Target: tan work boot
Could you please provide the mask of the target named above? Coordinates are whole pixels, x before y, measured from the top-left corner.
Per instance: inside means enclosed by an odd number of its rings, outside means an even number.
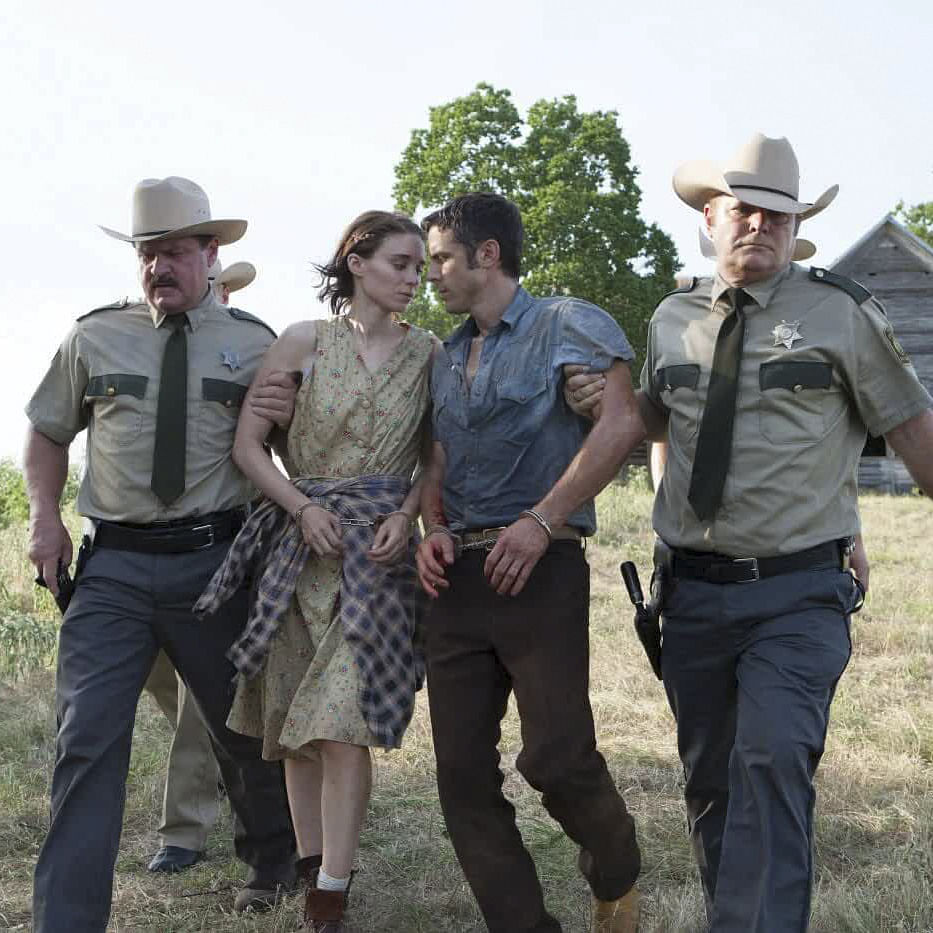
[[[593,896],[592,933],[637,933],[639,916],[639,894],[637,888],[633,886],[623,897],[612,901],[602,901]]]

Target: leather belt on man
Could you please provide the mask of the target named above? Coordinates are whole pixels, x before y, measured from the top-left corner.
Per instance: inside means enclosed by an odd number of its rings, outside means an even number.
[[[242,507],[229,510],[165,522],[159,522],[143,525],[102,521],[95,522],[94,547],[98,547],[154,554],[177,554],[207,549],[217,543],[234,538],[245,521],[245,511]]]
[[[846,567],[851,547],[851,539],[846,538],[823,543],[798,552],[762,558],[748,557],[734,557],[711,552],[703,552],[673,548],[671,569],[674,577],[697,580],[714,583],[747,583],[801,570],[842,569]]]
[[[474,551],[492,551],[499,536],[509,526],[499,526],[499,527],[480,529],[469,529],[459,532],[454,539],[457,546],[457,557],[461,552]],[[562,541],[581,542],[583,538],[579,530],[571,526],[559,526],[551,529],[551,543]]]

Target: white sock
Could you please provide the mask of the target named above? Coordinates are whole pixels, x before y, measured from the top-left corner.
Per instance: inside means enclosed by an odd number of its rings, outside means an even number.
[[[346,891],[349,885],[350,877],[342,878],[335,878],[330,876],[321,868],[319,871],[317,881],[317,888],[330,891]]]

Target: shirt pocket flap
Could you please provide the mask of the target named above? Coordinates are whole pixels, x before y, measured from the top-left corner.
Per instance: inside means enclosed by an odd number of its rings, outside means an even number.
[[[130,395],[138,399],[144,398],[149,377],[133,374],[116,373],[93,376],[89,380],[85,394],[86,398],[105,398],[123,395]]]
[[[656,390],[659,394],[663,391],[671,391],[681,388],[696,390],[699,380],[700,368],[699,364],[677,364],[659,368],[655,374]]]
[[[232,381],[209,378],[202,378],[202,396],[204,401],[211,402],[216,402],[228,408],[241,406],[248,390],[248,386]]]
[[[762,391],[779,388],[795,391],[806,389],[827,389],[831,386],[833,369],[830,363],[818,361],[774,361],[762,364],[759,371],[760,379],[760,387]]]
[[[534,398],[547,390],[547,380],[544,373],[527,372],[517,376],[503,380],[499,385],[498,394],[500,398],[523,404]]]

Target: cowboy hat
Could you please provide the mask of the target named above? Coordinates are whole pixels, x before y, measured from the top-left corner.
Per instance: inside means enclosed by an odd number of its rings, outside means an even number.
[[[102,226],[102,230],[108,235],[125,242],[135,243],[191,236],[216,236],[221,246],[233,243],[242,237],[247,227],[246,220],[212,220],[208,196],[199,185],[185,178],[171,176],[164,179],[146,179],[138,183],[133,194],[131,233],[127,235]]]
[[[816,245],[812,242],[803,238],[796,238],[793,253],[791,257],[792,261],[801,261],[811,258],[815,253],[817,249]],[[698,228],[698,235],[701,254],[706,258],[716,258],[716,254],[715,247],[712,241],[705,233],[702,228]]]
[[[208,271],[208,278],[216,285],[226,285],[231,292],[245,288],[256,278],[256,269],[254,265],[248,262],[237,262],[224,269],[218,259]]]
[[[768,138],[757,132],[727,163],[719,164],[706,160],[696,160],[682,164],[673,175],[673,187],[679,198],[695,209],[701,211],[710,199],[720,194],[730,195],[745,203],[777,212],[798,215],[801,220],[814,216],[830,204],[838,192],[838,185],[831,186],[813,202],[799,201],[799,166],[792,147],[786,138]]]

